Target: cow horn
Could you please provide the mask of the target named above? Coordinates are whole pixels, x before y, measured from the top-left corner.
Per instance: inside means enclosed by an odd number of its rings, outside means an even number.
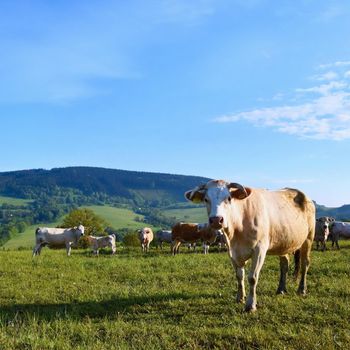
[[[236,188],[240,190],[244,193],[245,197],[249,196],[248,195],[247,191],[246,191],[245,187],[238,183],[230,183],[226,186],[230,189],[232,188]]]

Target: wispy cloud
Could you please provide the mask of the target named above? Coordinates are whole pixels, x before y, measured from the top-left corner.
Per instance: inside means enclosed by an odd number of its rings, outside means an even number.
[[[111,84],[118,80],[142,78],[143,74],[139,58],[141,52],[144,48],[153,44],[162,33],[166,32],[167,26],[182,25],[193,26],[199,24],[201,20],[213,14],[217,4],[212,0],[198,0],[190,3],[184,0],[151,0],[144,3],[136,1],[124,2],[107,1],[102,4],[96,1],[79,2],[74,4],[58,3],[43,6],[40,1],[29,5],[16,6],[16,0],[5,5],[0,3],[0,27],[1,31],[0,42],[2,53],[0,69],[0,102],[64,102],[109,93]]]
[[[350,61],[340,61],[318,67],[322,70],[333,68],[332,75],[327,72],[321,72],[314,80],[324,80],[319,77],[339,78],[337,80],[325,79],[330,81],[324,84],[319,85],[306,88],[299,88],[295,89],[294,103],[290,103],[286,102],[281,106],[260,108],[244,112],[235,113],[217,117],[213,121],[221,123],[244,121],[252,124],[257,127],[269,127],[279,132],[306,138],[319,139],[339,140],[350,139],[350,76],[349,71],[344,71],[346,67],[350,65]]]

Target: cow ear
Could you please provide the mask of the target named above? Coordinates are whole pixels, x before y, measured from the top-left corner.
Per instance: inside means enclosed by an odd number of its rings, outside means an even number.
[[[203,202],[204,198],[204,196],[205,192],[200,190],[192,190],[185,192],[185,198],[188,200],[193,202],[194,203],[199,203]]]
[[[230,184],[228,187],[230,192],[231,198],[242,200],[246,198],[251,194],[252,190],[248,187],[243,187],[242,185],[236,184]]]

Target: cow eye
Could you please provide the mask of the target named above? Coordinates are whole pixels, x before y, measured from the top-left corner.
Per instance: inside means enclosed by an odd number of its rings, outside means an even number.
[[[208,203],[209,202],[207,198],[206,199],[205,197],[204,202]]]
[[[231,201],[231,199],[230,195],[227,199],[227,200],[230,204]]]

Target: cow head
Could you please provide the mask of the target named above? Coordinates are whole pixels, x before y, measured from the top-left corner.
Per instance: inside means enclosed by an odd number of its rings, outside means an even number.
[[[144,228],[140,230],[138,230],[139,236],[141,243],[146,243],[149,239],[150,230],[148,228]]]
[[[81,235],[79,236],[83,236],[85,231],[85,230],[84,226],[80,224],[79,226],[75,228],[78,233],[79,234]]]
[[[326,241],[330,232],[329,230],[331,226],[331,222],[332,224],[335,220],[335,219],[331,217],[324,216],[317,219],[316,220],[317,225],[320,227],[322,234],[322,238],[325,242]]]
[[[204,202],[207,208],[209,220],[209,224],[212,228],[217,230],[228,227],[228,217],[230,210],[229,210],[235,201],[239,201],[243,200],[249,196],[252,190],[237,183],[228,183],[222,180],[212,180],[204,185],[201,185],[192,190],[186,192],[185,197],[189,200],[196,203]]]

